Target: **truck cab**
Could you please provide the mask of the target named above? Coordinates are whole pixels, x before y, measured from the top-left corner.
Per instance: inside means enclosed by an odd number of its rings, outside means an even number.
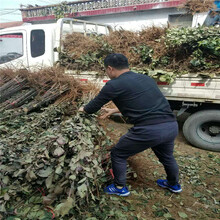
[[[62,39],[68,34],[75,32],[85,34],[87,35],[92,34],[107,34],[111,31],[111,27],[109,25],[99,24],[91,22],[68,18],[62,18],[55,23],[49,24],[45,24],[27,25],[15,27],[4,29],[0,31],[0,68],[4,68],[29,69],[33,69],[40,68],[48,66],[52,66],[58,59],[58,53],[54,52],[54,48],[62,47]]]
[[[49,65],[53,64],[55,58],[53,52],[54,36],[55,38],[54,24],[50,25],[31,25],[15,27],[2,30],[0,36],[0,46],[1,50],[0,55],[0,67],[10,67],[17,68],[21,69],[28,68],[32,65]]]

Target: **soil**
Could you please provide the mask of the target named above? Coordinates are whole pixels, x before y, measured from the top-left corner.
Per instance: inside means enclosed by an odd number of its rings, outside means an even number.
[[[219,153],[202,150],[191,146],[185,139],[182,132],[182,126],[184,119],[180,119],[179,122],[179,134],[175,141],[175,152],[174,154],[179,166],[180,172],[180,183],[183,189],[182,193],[178,194],[174,194],[165,189],[162,189],[156,185],[156,180],[160,178],[166,178],[166,177],[163,167],[159,162],[151,149],[149,149],[132,157],[128,161],[129,165],[133,171],[137,174],[136,178],[128,179],[128,184],[131,191],[131,196],[122,199],[128,213],[131,217],[129,219],[196,219],[219,219],[220,213],[220,171],[219,167],[220,161],[220,155]],[[128,128],[132,126],[128,124],[115,122],[109,119],[99,120],[99,122],[115,144],[121,136],[126,133]]]

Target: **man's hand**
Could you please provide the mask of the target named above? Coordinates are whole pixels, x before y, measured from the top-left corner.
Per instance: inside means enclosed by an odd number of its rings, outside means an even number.
[[[78,111],[81,112],[85,112],[84,109],[84,107],[80,107]]]
[[[120,112],[118,108],[111,109],[109,108],[102,108],[101,110],[101,114],[103,114],[99,117],[102,119],[104,119],[115,113],[116,113]]]

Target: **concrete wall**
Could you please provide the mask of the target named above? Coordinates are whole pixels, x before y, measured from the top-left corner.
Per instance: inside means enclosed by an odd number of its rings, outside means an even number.
[[[128,30],[137,31],[149,26],[155,25],[156,26],[166,26],[168,23],[169,15],[176,14],[186,14],[182,11],[180,11],[175,8],[169,8],[167,9],[156,9],[152,10],[144,11],[133,12],[116,14],[103,15],[88,17],[83,17],[78,19],[81,19],[96,22],[108,24],[112,26],[117,30],[121,28]]]

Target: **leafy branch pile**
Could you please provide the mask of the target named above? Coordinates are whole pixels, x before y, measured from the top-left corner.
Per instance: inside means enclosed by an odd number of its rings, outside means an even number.
[[[90,70],[98,71],[101,75],[104,71],[103,64],[103,59],[110,53],[122,53],[128,57],[131,68],[154,77],[162,81],[172,82],[177,75],[190,72],[213,77],[216,73],[216,75],[220,74],[220,37],[220,31],[218,27],[178,28],[166,28],[152,27],[138,32],[134,32],[122,30],[113,32],[108,36],[83,36],[78,33],[74,33],[66,37],[63,43],[64,49],[56,48],[59,53],[60,59],[60,65],[70,69],[75,69],[79,71],[92,71]]]
[[[88,89],[89,85],[84,86],[75,80],[58,73],[51,79],[49,74],[57,71],[54,69],[45,70],[43,75],[31,73],[13,72],[9,70],[5,70],[5,74],[1,72],[2,79],[7,78],[7,82],[0,87],[0,89],[5,86],[8,82],[13,83],[9,78],[17,76],[27,80],[29,86],[37,92],[43,76],[50,88],[56,88],[56,90],[49,90],[53,95],[57,93],[58,83],[61,89],[63,85],[68,85],[68,90],[76,94],[63,94],[62,98],[57,99],[56,103],[44,108],[38,106],[37,111],[24,111],[24,106],[29,106],[28,102],[18,108],[7,110],[5,108],[0,110],[0,219],[50,219],[55,217],[58,219],[79,219],[85,215],[92,216],[96,213],[90,213],[92,207],[97,206],[102,199],[99,192],[103,188],[103,184],[108,178],[105,172],[109,173],[109,162],[106,149],[112,143],[103,130],[98,124],[94,116],[79,114],[76,110],[83,101],[83,94],[88,93]],[[9,100],[16,99],[26,90],[24,89],[9,97],[1,105],[5,104]],[[37,103],[38,95],[31,101]]]
[[[206,12],[217,7],[216,6],[214,3],[214,0],[186,0],[186,1],[182,6],[181,4],[180,8],[184,8],[185,9],[189,12],[193,14],[198,13]]]
[[[182,61],[182,56],[186,56],[186,61],[183,63],[194,72],[199,71],[210,72],[208,76],[214,76],[214,73],[220,74],[220,29],[213,27],[201,27],[199,28],[190,28],[172,29],[167,31],[167,37],[165,42],[167,46],[171,49],[176,60],[179,61],[178,64]]]

